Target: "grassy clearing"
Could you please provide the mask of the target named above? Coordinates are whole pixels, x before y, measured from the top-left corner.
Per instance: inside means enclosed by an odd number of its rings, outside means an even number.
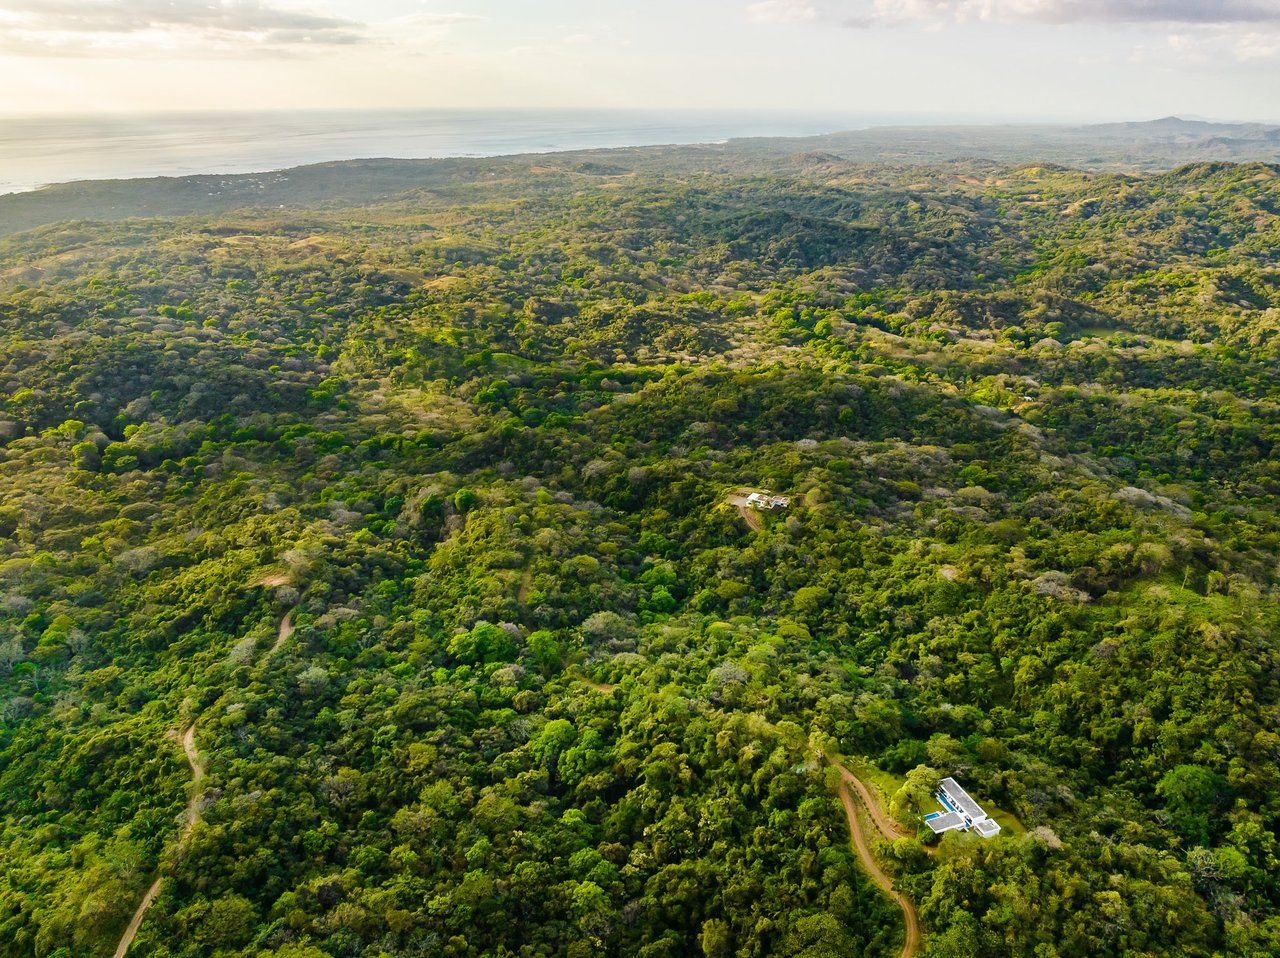
[[[846,759],[846,764],[865,782],[876,790],[886,810],[893,795],[906,781],[905,776],[881,769],[865,759]],[[1028,830],[1013,813],[998,807],[978,793],[971,792],[977,801],[1001,827],[1003,832],[1018,836],[1026,834]],[[968,785],[962,780],[961,785]],[[975,784],[975,788],[981,789]]]

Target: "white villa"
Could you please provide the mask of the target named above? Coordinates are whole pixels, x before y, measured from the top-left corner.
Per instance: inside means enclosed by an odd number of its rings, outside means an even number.
[[[751,493],[747,498],[747,505],[757,509],[764,509],[787,508],[790,503],[790,498],[781,496],[775,496],[766,491]]]
[[[941,780],[935,796],[946,811],[932,813],[925,816],[925,823],[937,834],[955,830],[963,831],[971,829],[983,838],[992,837],[1001,831],[1000,825],[988,816],[979,804],[952,777]]]

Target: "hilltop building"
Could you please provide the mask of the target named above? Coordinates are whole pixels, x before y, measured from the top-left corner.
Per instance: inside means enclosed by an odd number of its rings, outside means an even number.
[[[751,493],[747,498],[747,505],[757,509],[766,509],[785,508],[789,506],[791,500],[787,497],[771,495],[767,490],[763,493],[759,492]]]
[[[932,813],[925,816],[925,823],[937,834],[955,830],[972,830],[982,837],[992,837],[1001,831],[1000,825],[988,816],[979,804],[952,777],[941,780],[935,796],[946,811]]]

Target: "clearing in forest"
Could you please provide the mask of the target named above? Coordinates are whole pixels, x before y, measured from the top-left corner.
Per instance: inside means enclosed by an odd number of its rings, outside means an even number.
[[[750,528],[755,531],[761,531],[764,526],[759,511],[749,504],[749,497],[754,490],[746,489],[739,489],[727,496],[725,500],[728,504],[736,507],[740,515]]]
[[[582,684],[589,688],[606,695],[611,695],[615,689],[614,685],[609,684],[596,681],[579,673],[574,677]]]

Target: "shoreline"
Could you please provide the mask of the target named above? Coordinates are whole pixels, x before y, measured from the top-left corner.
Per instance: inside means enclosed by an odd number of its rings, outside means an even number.
[[[734,139],[810,137],[854,129],[891,119],[833,113],[699,111],[427,111],[239,113],[104,117],[0,118],[0,195],[13,195],[69,183],[213,175],[267,174],[309,165],[379,158],[414,160],[475,159],[595,150],[672,146],[722,145]]]

